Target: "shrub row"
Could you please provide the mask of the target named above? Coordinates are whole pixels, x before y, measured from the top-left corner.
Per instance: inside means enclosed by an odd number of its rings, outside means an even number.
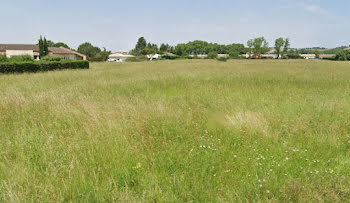
[[[0,73],[17,73],[30,72],[49,71],[53,70],[70,69],[88,69],[89,67],[89,62],[87,61],[63,61],[59,62],[19,62],[21,63],[13,62],[14,63],[8,62],[4,63],[0,63]]]

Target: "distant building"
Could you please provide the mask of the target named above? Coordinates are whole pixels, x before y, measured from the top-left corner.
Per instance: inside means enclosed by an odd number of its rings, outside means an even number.
[[[190,54],[189,57],[194,57],[192,58],[196,57],[200,59],[204,59],[208,57],[208,55],[206,54],[200,54],[196,55],[194,54]]]
[[[111,62],[125,62],[126,60],[126,59],[134,57],[133,55],[129,55],[127,51],[120,50],[116,52],[110,55],[109,56],[109,57],[108,61]]]
[[[153,60],[160,59],[162,56],[159,54],[150,54],[145,56],[152,61]]]
[[[177,57],[178,55],[168,52],[167,52],[162,55],[165,56]]]
[[[301,57],[305,59],[316,59],[316,54],[300,54]]]
[[[25,55],[29,55],[38,60],[40,58],[39,53],[39,46],[32,44],[0,44],[0,55],[5,55],[9,58],[11,57]],[[49,55],[54,55],[63,57],[64,59],[71,60],[86,60],[86,56],[82,54],[72,50],[62,47],[50,47],[48,48],[49,52]]]
[[[220,58],[229,58],[229,54],[218,54],[217,57]]]
[[[265,53],[267,54],[262,54],[261,57],[266,58],[270,58],[277,59],[278,58],[277,54],[271,53]],[[281,58],[281,55],[280,56]]]
[[[336,56],[336,54],[320,54],[319,57],[320,59],[331,58]]]

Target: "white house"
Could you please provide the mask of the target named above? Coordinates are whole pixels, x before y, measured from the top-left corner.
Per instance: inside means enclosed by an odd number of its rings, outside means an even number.
[[[160,54],[150,54],[145,56],[152,61],[152,60],[159,59],[162,57]]]
[[[304,58],[305,59],[316,59],[316,55],[314,54],[301,54],[300,56]]]
[[[119,50],[121,51],[117,51],[116,53],[109,55],[109,57],[108,61],[111,62],[125,62],[126,59],[134,57],[133,55],[129,55],[127,51],[125,51]]]

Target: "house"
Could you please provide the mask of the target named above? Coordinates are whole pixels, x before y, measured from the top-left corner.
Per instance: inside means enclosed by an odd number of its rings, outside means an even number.
[[[219,54],[218,53],[217,58],[229,58],[229,54]]]
[[[336,56],[336,54],[320,54],[319,57],[321,59],[332,58]]]
[[[152,61],[153,60],[160,59],[162,56],[159,54],[150,54],[145,56]]]
[[[168,52],[167,52],[162,55],[164,56],[177,57],[178,55]]]
[[[39,60],[40,58],[39,50],[39,46],[38,45],[30,44],[0,44],[0,55],[5,55],[9,58],[11,57],[25,55],[29,55],[33,57],[34,59]],[[72,50],[62,47],[50,47],[48,48],[49,52],[49,55],[54,55],[63,57],[64,59],[71,60],[86,60],[86,56],[82,54]]]
[[[109,57],[108,61],[111,62],[125,62],[126,60],[126,59],[134,57],[133,55],[129,55],[127,51],[120,50],[116,52],[110,55],[109,56]]]
[[[53,55],[60,56],[67,60],[87,60],[87,59],[86,55],[80,53],[64,47],[49,47],[49,55]]]
[[[202,59],[208,58],[208,55],[206,54],[200,54],[196,55],[194,54],[190,54],[189,57],[197,58]]]
[[[300,54],[301,57],[305,59],[316,59],[316,55],[314,54]]]
[[[275,59],[278,58],[277,54],[271,53],[265,53],[267,54],[262,54],[261,57],[264,58],[271,58]],[[280,56],[281,58],[281,55]]]

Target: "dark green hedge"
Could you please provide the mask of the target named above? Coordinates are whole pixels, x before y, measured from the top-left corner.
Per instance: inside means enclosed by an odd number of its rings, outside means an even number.
[[[12,63],[10,62],[4,63],[0,63],[0,73],[17,73],[30,72],[49,71],[53,70],[70,69],[88,69],[89,67],[89,62],[87,61],[63,61],[59,62],[20,62],[16,63],[16,62]]]

